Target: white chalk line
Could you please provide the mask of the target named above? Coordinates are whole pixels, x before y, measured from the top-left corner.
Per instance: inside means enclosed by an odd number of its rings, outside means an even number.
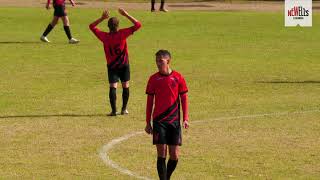
[[[105,162],[105,164],[115,169],[124,174],[140,179],[150,180],[150,178],[142,176],[139,175],[127,169],[122,167],[118,164],[111,160],[108,154],[109,150],[113,148],[116,145],[122,142],[123,141],[127,140],[132,137],[144,133],[143,131],[138,131],[140,132],[134,132],[121,137],[119,137],[110,141],[110,142],[104,145],[99,152],[99,155],[101,159]]]
[[[120,173],[125,174],[138,179],[150,180],[153,178],[142,176],[127,169],[121,166],[109,158],[109,151],[116,145],[122,143],[122,142],[127,140],[132,137],[146,133],[143,131],[136,131],[138,132],[133,132],[120,137],[114,139],[109,142],[102,147],[99,152],[99,155],[102,160],[106,165],[111,167],[119,171]],[[320,112],[320,109],[313,109],[315,110],[298,111],[288,112],[290,111],[283,112],[269,113],[259,114],[249,115],[237,116],[225,117],[215,118],[207,120],[202,120],[192,121],[192,124],[203,123],[203,122],[214,121],[232,120],[235,119],[254,118],[258,117],[277,116],[287,115],[296,114],[303,114],[316,112]]]

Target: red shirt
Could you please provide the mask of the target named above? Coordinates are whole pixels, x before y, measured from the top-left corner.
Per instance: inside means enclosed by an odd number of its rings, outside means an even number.
[[[65,0],[53,0],[53,4],[54,6],[57,5],[65,5]],[[52,0],[47,0],[47,3],[50,4],[50,1]]]
[[[129,65],[128,51],[126,39],[141,27],[141,23],[140,22],[136,22],[132,27],[121,29],[114,33],[110,33],[101,31],[96,27],[92,24],[89,27],[91,30],[96,36],[102,42],[104,46],[105,57],[108,65],[108,68],[115,69],[121,68],[121,67]]]
[[[184,77],[179,73],[175,71],[171,71],[173,72],[169,75],[163,75],[158,72],[152,75],[149,79],[146,90],[146,93],[155,96],[155,106],[153,112],[153,121],[160,121],[158,122],[165,121],[171,123],[175,121],[180,121],[180,102],[179,95],[188,92],[188,89]]]

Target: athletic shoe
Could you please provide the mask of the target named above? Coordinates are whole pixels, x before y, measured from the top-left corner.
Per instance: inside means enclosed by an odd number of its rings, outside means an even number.
[[[69,44],[76,44],[80,42],[80,41],[74,38],[72,38],[69,40]]]
[[[118,113],[116,112],[112,112],[108,114],[106,115],[108,116],[117,116]]]
[[[127,109],[121,111],[121,115],[128,115],[129,113]]]
[[[47,37],[42,35],[40,38],[41,41],[44,42],[49,43],[50,42],[47,38]]]
[[[160,8],[159,11],[166,12],[168,12],[168,10],[164,8]]]

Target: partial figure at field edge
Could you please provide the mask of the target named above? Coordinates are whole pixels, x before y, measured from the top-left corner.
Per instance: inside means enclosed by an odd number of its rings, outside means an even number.
[[[164,6],[165,6],[165,0],[161,0],[161,2],[160,6],[159,11],[165,12],[169,12],[168,11]],[[155,12],[155,0],[151,0],[151,12]]]

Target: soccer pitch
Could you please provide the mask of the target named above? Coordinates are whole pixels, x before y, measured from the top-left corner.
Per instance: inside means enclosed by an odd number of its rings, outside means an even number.
[[[103,47],[89,30],[87,26],[101,15],[101,10],[93,9],[68,9],[73,36],[82,40],[78,45],[68,45],[61,21],[48,37],[52,43],[46,44],[40,42],[39,37],[51,19],[52,14],[43,9],[35,8],[0,8],[1,29],[0,44],[0,152],[0,179],[137,179],[133,176],[128,176],[105,164],[99,156],[99,152],[104,145],[116,138],[135,132],[143,131],[145,124],[145,87],[149,76],[156,71],[154,53],[159,49],[167,49],[172,52],[173,58],[171,66],[185,76],[189,89],[190,129],[183,131],[183,143],[180,160],[171,179],[320,179],[320,104],[320,61],[319,44],[320,34],[319,13],[314,13],[313,28],[284,28],[283,13],[241,12],[212,12],[178,11],[165,14],[159,13],[152,14],[147,11],[128,11],[142,22],[142,29],[128,40],[131,69],[130,96],[128,108],[130,114],[126,116],[109,117],[105,115],[110,111],[107,94],[108,88]],[[151,137],[145,134],[138,134],[112,147],[108,153],[112,161],[140,176],[157,179],[155,147],[151,145]],[[131,24],[121,16],[120,27],[126,27]],[[118,91],[118,108],[121,104],[121,87]],[[102,23],[100,27],[106,30],[107,25]],[[111,15],[120,16],[113,10]]]

